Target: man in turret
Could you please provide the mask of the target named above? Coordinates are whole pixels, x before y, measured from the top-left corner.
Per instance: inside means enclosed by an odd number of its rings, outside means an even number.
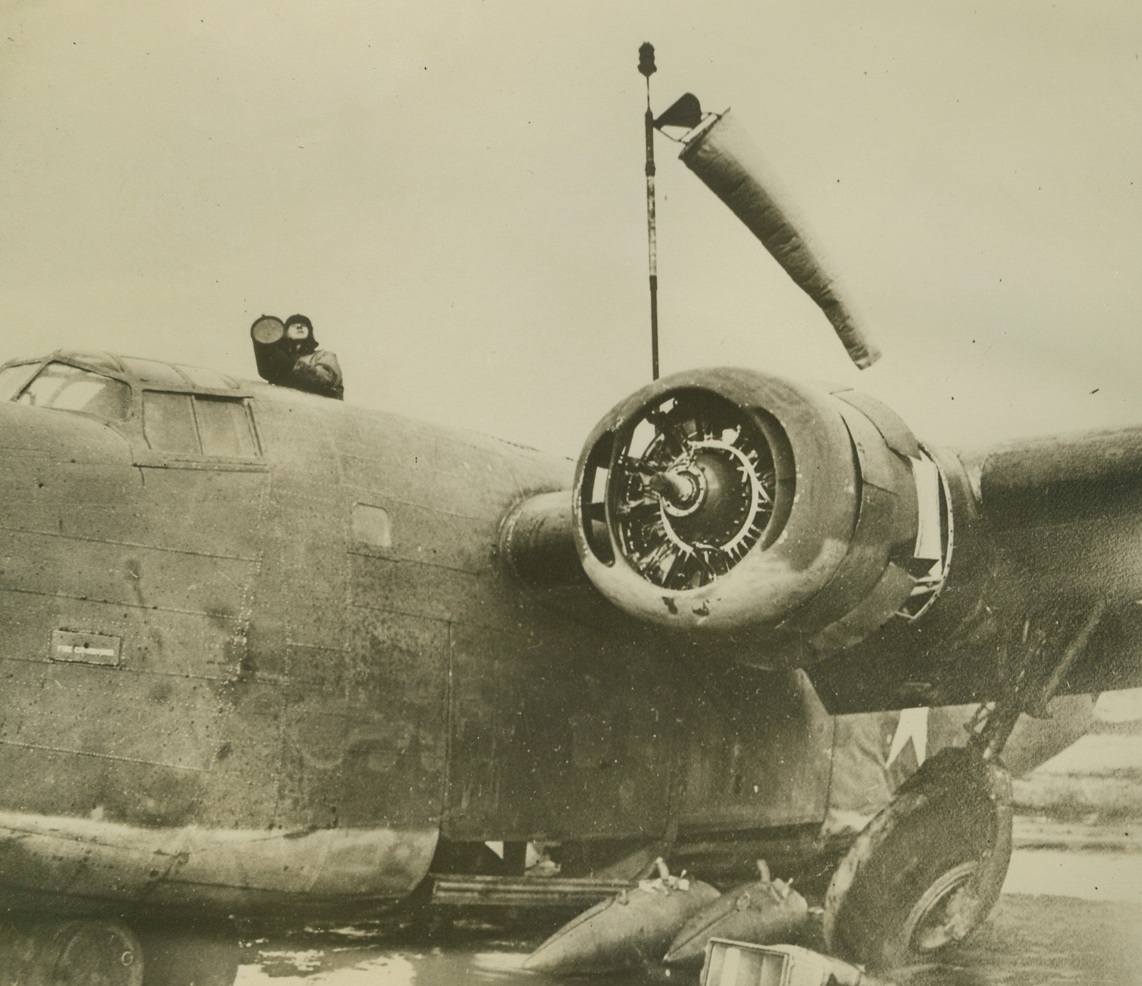
[[[258,370],[261,377],[271,383],[337,399],[343,399],[343,377],[336,355],[330,351],[319,349],[314,334],[311,320],[304,315],[296,314],[283,321],[273,316],[262,316],[250,327]]]

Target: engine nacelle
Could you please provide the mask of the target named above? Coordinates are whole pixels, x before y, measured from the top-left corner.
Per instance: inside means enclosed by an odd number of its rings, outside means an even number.
[[[804,666],[858,642],[893,618],[916,618],[942,588],[951,554],[951,521],[948,496],[938,469],[900,419],[883,405],[853,392],[828,393],[775,377],[740,369],[711,369],[674,375],[646,387],[616,406],[591,433],[578,464],[574,494],[574,529],[585,574],[610,601],[637,618],[693,634],[731,638],[733,659],[766,667]]]

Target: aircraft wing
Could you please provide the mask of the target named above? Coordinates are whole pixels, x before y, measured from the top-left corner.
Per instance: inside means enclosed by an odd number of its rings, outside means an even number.
[[[1021,708],[1042,706],[1053,693],[1125,688],[1142,683],[1142,426],[1047,438],[970,453],[937,448],[922,442],[895,411],[849,388],[829,391],[747,369],[723,368],[680,373],[648,385],[609,410],[588,438],[578,464],[570,515],[565,500],[536,508],[521,530],[565,532],[591,582],[615,606],[662,631],[700,667],[726,661],[766,669],[805,668],[831,713],[975,702],[1017,693]],[[737,215],[826,314],[859,366],[875,355],[789,207],[776,193],[762,158],[727,113],[701,115],[695,97],[685,96],[685,114],[669,110],[656,121],[661,128],[686,118],[681,159]],[[530,568],[542,570],[558,553],[535,549]]]

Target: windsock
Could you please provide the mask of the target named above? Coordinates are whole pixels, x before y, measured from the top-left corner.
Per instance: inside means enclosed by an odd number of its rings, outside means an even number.
[[[681,159],[731,210],[761,242],[792,278],[822,310],[833,326],[854,363],[864,370],[879,358],[880,352],[857,324],[852,313],[834,290],[833,281],[816,248],[812,248],[798,228],[802,223],[777,191],[778,186],[764,158],[728,110],[684,134]]]

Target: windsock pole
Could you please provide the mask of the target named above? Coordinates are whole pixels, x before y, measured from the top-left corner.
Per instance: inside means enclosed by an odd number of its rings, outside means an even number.
[[[656,214],[655,205],[655,166],[653,148],[654,118],[650,104],[649,78],[656,70],[653,45],[648,42],[639,47],[639,72],[646,77],[647,104],[645,114],[645,138],[646,160],[645,167],[647,206],[648,250],[651,328],[652,380],[659,379],[659,358],[657,312]]]

